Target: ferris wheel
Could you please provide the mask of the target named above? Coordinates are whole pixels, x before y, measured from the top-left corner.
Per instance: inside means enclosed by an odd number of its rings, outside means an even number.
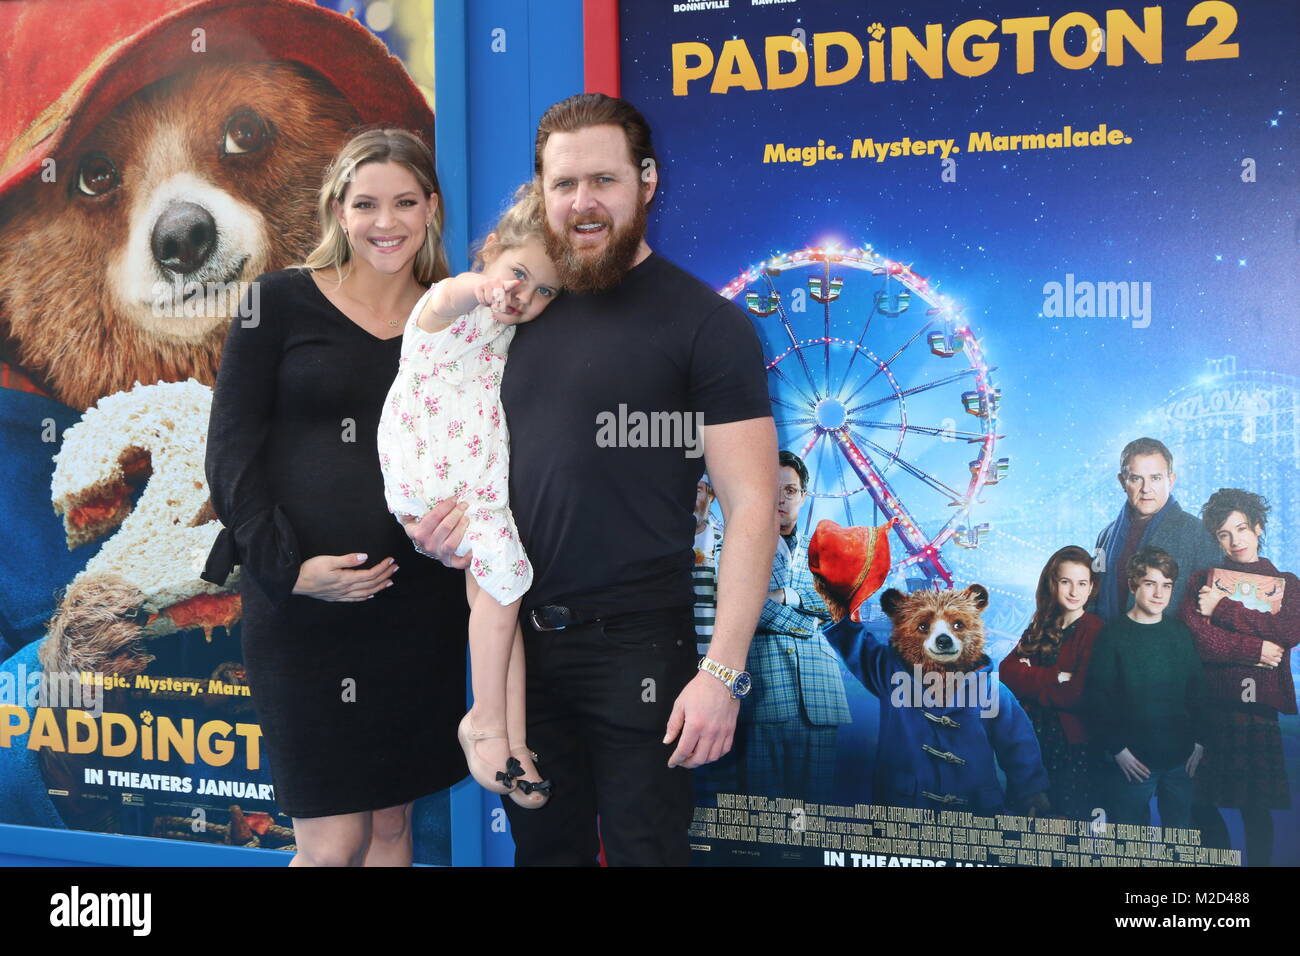
[[[1000,391],[993,383],[980,343],[960,307],[909,266],[876,254],[871,245],[849,249],[828,245],[777,254],[737,276],[719,292],[748,310],[763,342],[771,397],[781,447],[798,453],[810,471],[809,497],[801,515],[805,537],[822,517],[847,525],[876,525],[891,517],[900,544],[891,572],[908,579],[923,578],[929,587],[951,588],[954,579],[941,554],[946,543],[976,549],[991,527],[971,516],[982,490],[1006,477],[1010,459],[997,456]]]

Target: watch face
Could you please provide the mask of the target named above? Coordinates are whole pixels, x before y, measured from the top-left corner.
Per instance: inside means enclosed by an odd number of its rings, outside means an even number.
[[[743,697],[749,693],[752,683],[750,675],[746,672],[741,672],[735,677],[732,688],[733,694],[739,698]]]

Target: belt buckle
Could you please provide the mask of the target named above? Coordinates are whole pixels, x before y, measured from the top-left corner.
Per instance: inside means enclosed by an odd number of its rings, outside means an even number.
[[[530,621],[535,630],[539,631],[550,632],[562,630],[568,625],[561,625],[553,627],[548,627],[541,624],[538,616],[539,612],[543,608],[538,608],[531,611],[529,615]],[[545,606],[549,608],[554,606]]]

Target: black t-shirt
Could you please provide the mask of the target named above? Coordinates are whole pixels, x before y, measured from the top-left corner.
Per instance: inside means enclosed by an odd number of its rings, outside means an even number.
[[[564,293],[533,322],[517,327],[500,390],[511,440],[510,501],[523,544],[534,569],[534,584],[522,602],[525,611],[544,604],[563,604],[598,615],[693,604],[692,570],[695,487],[705,467],[698,427],[770,416],[762,346],[745,312],[663,257],[652,253],[611,290],[591,295]]]

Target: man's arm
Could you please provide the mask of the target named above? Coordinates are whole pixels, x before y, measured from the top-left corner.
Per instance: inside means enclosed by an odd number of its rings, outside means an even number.
[[[812,637],[819,622],[818,617],[800,607],[780,603],[766,595],[761,607],[756,629],[758,633],[774,633],[806,638]]]
[[[719,561],[717,607],[709,657],[727,667],[744,671],[750,645],[767,592],[777,541],[775,501],[778,451],[773,420],[771,416],[702,427],[702,441],[705,463],[724,517],[725,533]],[[694,767],[713,761],[730,751],[739,704],[716,677],[700,671],[678,697],[669,721],[665,742],[680,738],[668,765]]]
[[[785,602],[774,600],[769,593],[760,610],[758,633],[777,633],[806,638],[813,636],[818,625],[830,622],[830,612],[815,587],[808,566],[806,545],[800,545],[791,555],[786,570],[786,579],[782,590],[785,595]]]
[[[808,564],[807,542],[804,542],[792,557],[788,586],[799,595],[798,609],[802,612],[813,615],[823,622],[830,622],[830,611],[814,584]]]

